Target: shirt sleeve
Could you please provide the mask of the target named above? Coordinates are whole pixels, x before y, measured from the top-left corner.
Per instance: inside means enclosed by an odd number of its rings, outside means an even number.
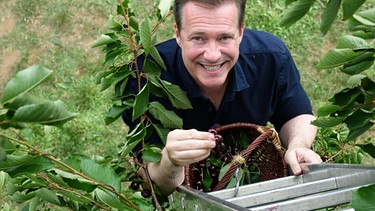
[[[312,109],[311,103],[300,81],[300,75],[296,66],[289,52],[285,46],[285,52],[281,69],[278,78],[278,88],[277,92],[278,100],[276,108],[271,120],[277,130],[280,130],[283,125],[288,121],[293,118],[299,115],[306,114],[313,114]]]

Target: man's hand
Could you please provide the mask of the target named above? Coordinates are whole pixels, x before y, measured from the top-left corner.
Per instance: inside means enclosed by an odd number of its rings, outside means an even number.
[[[176,187],[182,184],[185,176],[184,171],[184,167],[189,164],[197,162],[208,157],[212,148],[214,148],[216,144],[214,135],[208,132],[201,132],[194,129],[189,130],[174,130],[169,133],[167,137],[166,145],[162,151],[162,157],[160,162],[156,163],[149,163],[148,166],[150,177],[162,191],[166,195],[168,195],[174,191]]]
[[[204,159],[209,156],[211,149],[215,147],[216,144],[214,135],[208,132],[201,132],[194,129],[189,130],[176,130],[172,131],[168,134],[166,146],[165,146],[163,155],[167,156],[171,163],[177,166],[185,166],[192,163],[197,162]]]
[[[287,148],[285,155],[285,161],[290,167],[292,171],[295,175],[301,175],[302,171],[300,164],[303,163],[321,163],[322,161],[320,158],[320,156],[311,150],[316,134],[317,130],[316,126],[312,125],[311,122],[316,119],[314,116],[305,114],[307,115],[300,115],[295,117],[284,124],[279,133],[283,146]]]
[[[294,175],[299,175],[302,173],[302,169],[300,165],[302,163],[322,163],[320,156],[313,151],[305,147],[298,147],[294,148],[290,148],[286,151],[285,156],[285,160],[287,164],[289,164],[290,167]]]

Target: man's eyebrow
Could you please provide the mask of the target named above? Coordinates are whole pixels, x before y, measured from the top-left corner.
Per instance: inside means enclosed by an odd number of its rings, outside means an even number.
[[[204,35],[208,33],[207,32],[199,31],[195,32],[192,33],[188,35],[190,36],[188,37],[200,35]],[[230,32],[224,32],[218,35],[221,36],[229,36],[231,37],[235,35],[234,33]]]
[[[207,34],[205,32],[201,31],[195,31],[197,32],[192,32],[190,35],[190,36],[201,35]]]
[[[229,32],[224,32],[226,33],[222,33],[221,36],[228,36],[232,37],[236,34]]]

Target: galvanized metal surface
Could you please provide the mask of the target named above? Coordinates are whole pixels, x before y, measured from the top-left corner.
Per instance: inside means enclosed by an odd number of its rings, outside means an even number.
[[[183,186],[179,187],[170,197],[171,206],[176,210],[210,211],[245,210],[313,210],[341,205],[350,202],[352,191],[366,185],[375,184],[375,166],[352,165],[342,164],[321,164],[317,165],[308,165],[304,167],[304,173],[299,176],[290,176],[278,179],[242,186],[237,189],[233,188],[207,193],[200,192]]]

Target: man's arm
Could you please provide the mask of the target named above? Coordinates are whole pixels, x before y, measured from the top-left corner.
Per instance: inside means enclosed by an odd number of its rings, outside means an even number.
[[[316,118],[312,115],[304,114],[305,115],[300,115],[293,118],[284,124],[279,132],[280,138],[283,146],[287,148],[285,155],[285,160],[289,165],[292,171],[295,175],[299,175],[303,172],[299,164],[302,163],[321,163],[322,161],[318,154],[311,150],[311,147],[314,141],[317,132],[317,128],[310,123]]]

